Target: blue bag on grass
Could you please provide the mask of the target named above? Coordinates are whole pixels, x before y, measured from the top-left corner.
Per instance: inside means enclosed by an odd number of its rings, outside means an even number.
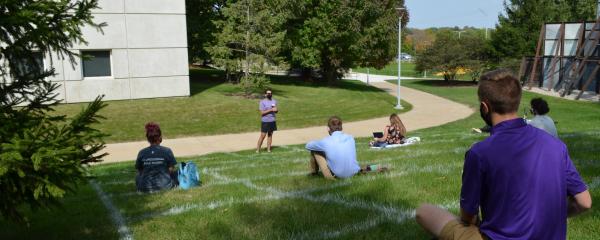
[[[181,162],[179,166],[178,173],[178,175],[179,187],[186,190],[192,187],[199,186],[201,182],[200,180],[200,176],[197,170],[196,164],[190,161],[191,162],[184,163],[186,162]]]

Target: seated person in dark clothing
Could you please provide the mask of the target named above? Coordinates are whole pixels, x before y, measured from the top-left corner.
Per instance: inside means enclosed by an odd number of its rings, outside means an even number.
[[[135,166],[138,171],[136,178],[136,186],[138,191],[143,192],[150,192],[173,188],[177,186],[175,166],[176,161],[171,149],[161,146],[162,136],[160,128],[157,123],[150,122],[145,125],[146,136],[150,146],[141,150],[138,154]]]

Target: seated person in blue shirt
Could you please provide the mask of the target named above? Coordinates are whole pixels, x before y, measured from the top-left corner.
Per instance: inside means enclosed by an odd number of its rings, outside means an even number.
[[[473,145],[465,154],[460,195],[460,216],[456,216],[446,210],[433,205],[425,204],[416,209],[416,220],[426,230],[440,240],[449,239],[567,239],[567,217],[571,217],[591,208],[592,200],[586,185],[583,181],[570,158],[566,145],[558,139],[526,123],[517,113],[522,93],[520,82],[507,70],[496,70],[482,75],[479,82],[478,91],[481,117],[487,125],[492,126],[490,136],[484,140]]]
[[[526,122],[531,125],[537,128],[541,129],[558,138],[557,130],[555,124],[554,120],[546,114],[550,111],[547,103],[544,99],[540,98],[535,98],[530,101],[531,108],[530,110],[534,117]]]
[[[329,179],[342,178],[347,178],[352,176],[359,172],[361,169],[356,159],[356,154],[355,141],[353,137],[342,132],[342,121],[339,117],[333,116],[328,120],[329,136],[323,139],[316,141],[312,141],[306,144],[306,148],[311,152],[311,158],[310,163],[312,174],[318,174],[319,169],[325,178]]]
[[[176,173],[174,168],[176,161],[171,149],[161,146],[162,136],[160,128],[158,124],[152,122],[145,124],[146,136],[150,146],[139,151],[135,166],[138,171],[136,178],[136,186],[138,191],[143,192],[150,192],[159,191],[165,189],[169,189],[177,186],[176,177]]]

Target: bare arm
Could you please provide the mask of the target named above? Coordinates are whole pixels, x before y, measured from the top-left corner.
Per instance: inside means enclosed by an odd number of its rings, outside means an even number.
[[[567,208],[568,217],[573,217],[582,213],[590,209],[592,204],[592,199],[590,194],[588,190],[587,189],[586,191],[579,193],[572,197],[568,197],[568,210]]]
[[[478,222],[478,217],[477,215],[473,215],[468,213],[461,208],[460,211],[460,220],[465,223],[473,225],[477,225],[479,221]]]
[[[380,142],[384,141],[388,141],[387,140],[389,136],[388,129],[389,131],[389,126],[386,126],[383,131],[384,134],[382,138],[375,138],[375,140]]]
[[[274,110],[272,109],[267,109],[269,110],[259,111],[261,112],[261,116],[267,115],[268,114],[272,112]]]

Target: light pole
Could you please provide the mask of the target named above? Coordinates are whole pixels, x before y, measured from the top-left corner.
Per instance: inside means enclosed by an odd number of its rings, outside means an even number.
[[[398,32],[398,59],[397,57],[398,65],[398,73],[397,94],[397,104],[394,108],[399,110],[403,109],[403,108],[401,104],[401,97],[400,93],[401,81],[401,49],[402,37],[401,33],[402,25],[401,27],[402,21],[402,11],[406,8],[395,8],[399,11]]]
[[[458,38],[461,39],[461,33],[465,32],[467,31],[454,31],[458,33]]]

